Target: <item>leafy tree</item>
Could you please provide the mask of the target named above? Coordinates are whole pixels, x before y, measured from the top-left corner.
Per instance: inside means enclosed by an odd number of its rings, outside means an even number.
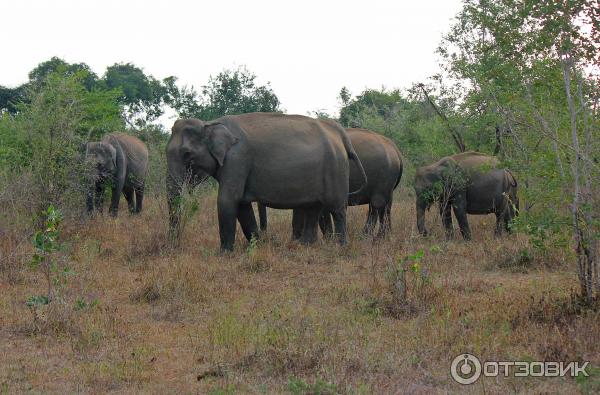
[[[32,70],[29,74],[29,83],[37,87],[38,87],[44,84],[48,76],[52,73],[59,73],[67,77],[77,74],[82,81],[83,86],[89,91],[95,87],[98,81],[98,77],[86,63],[69,63],[55,56],[49,60],[41,63]]]
[[[91,131],[98,136],[109,131],[123,128],[121,109],[116,101],[119,91],[88,91],[85,86],[86,71],[81,71],[67,77],[61,72],[53,72],[47,75],[44,83],[38,87],[30,87],[28,95],[30,103],[20,103],[16,115],[6,114],[0,118],[0,139],[2,146],[0,153],[0,177],[12,181],[8,183],[0,183],[5,187],[21,185],[19,189],[28,196],[15,200],[27,205],[26,212],[45,212],[50,205],[63,208],[80,207],[83,201],[82,176],[86,170],[83,164],[81,147],[83,142],[88,138]],[[38,226],[42,223],[44,219],[39,219]]]
[[[199,107],[195,113],[191,114],[198,118],[206,120],[214,119],[225,115],[229,115],[253,112],[273,112],[280,111],[280,102],[268,83],[265,85],[257,85],[256,80],[256,75],[252,73],[243,67],[242,67],[236,70],[224,70],[215,77],[211,77],[207,85],[203,86],[202,93],[202,98]]]
[[[499,153],[509,165],[519,173],[524,183],[523,195],[527,209],[520,220],[524,230],[544,241],[537,244],[543,247],[550,242],[558,242],[568,230],[573,238],[582,292],[588,302],[600,294],[597,248],[598,228],[598,195],[593,182],[600,176],[595,160],[598,150],[599,129],[597,103],[600,98],[598,76],[588,72],[599,66],[598,45],[599,5],[597,0],[575,0],[567,2],[520,0],[467,0],[455,23],[440,48],[446,72],[460,98],[457,113],[462,114],[469,135],[474,136],[474,129],[484,124],[496,125]],[[564,200],[569,194],[572,198],[570,204]]]
[[[142,69],[130,63],[124,64],[115,64],[108,67],[102,79],[103,84],[109,89],[120,89],[121,93],[119,97],[119,101],[123,106],[125,110],[124,117],[130,127],[142,127],[158,119],[164,112],[164,104],[172,101],[170,95],[174,94],[175,81],[174,77],[169,77],[162,82],[150,75],[146,75]]]
[[[348,90],[343,88],[339,95],[341,100],[344,104],[340,110],[340,123],[346,127],[361,127],[380,133],[392,139],[402,152],[406,160],[405,165],[408,175],[403,178],[403,182],[411,182],[414,170],[413,166],[419,166],[445,155],[452,153],[452,146],[444,126],[427,101],[411,92],[405,96],[397,89],[389,91],[385,90],[368,89],[353,98]]]
[[[13,114],[17,112],[17,104],[26,100],[26,86],[22,85],[15,88],[11,88],[5,87],[0,85],[0,114],[4,112],[8,113]]]

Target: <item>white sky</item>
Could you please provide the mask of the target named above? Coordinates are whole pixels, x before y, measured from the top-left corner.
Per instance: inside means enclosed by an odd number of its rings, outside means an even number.
[[[270,81],[286,112],[303,114],[320,108],[335,114],[340,109],[337,97],[342,86],[347,86],[354,96],[366,88],[407,88],[414,82],[423,81],[438,70],[435,50],[443,34],[447,32],[452,19],[460,9],[460,0],[413,0],[313,1],[213,0],[209,1],[73,0],[20,0],[0,2],[0,30],[3,58],[0,62],[0,85],[16,86],[26,81],[28,72],[42,61],[56,55],[69,62],[85,62],[100,76],[106,67],[116,62],[132,62],[159,79],[172,75],[178,77],[180,84],[193,85],[198,88],[223,69],[245,65],[257,75],[260,83]]]

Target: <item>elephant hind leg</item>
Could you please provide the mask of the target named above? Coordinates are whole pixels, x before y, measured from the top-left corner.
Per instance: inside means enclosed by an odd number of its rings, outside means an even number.
[[[319,216],[321,212],[321,206],[312,207],[301,210],[304,214],[300,213],[299,215],[304,218],[304,224],[300,238],[300,241],[304,244],[311,244],[317,241],[317,231]]]
[[[145,185],[142,183],[140,186],[135,189],[135,213],[140,213],[142,210],[143,205],[144,191]]]
[[[332,237],[334,232],[333,231],[332,216],[330,212],[324,209],[320,215],[319,216],[319,226],[322,232],[323,236],[327,238],[331,238]]]
[[[346,207],[342,207],[344,208],[332,211],[333,220],[335,229],[335,235],[339,244],[342,245],[346,245],[348,241],[347,238],[347,234]]]
[[[251,203],[244,203],[239,205],[237,213],[237,218],[239,222],[245,237],[250,242],[253,238],[257,239],[259,234],[255,216],[252,207]]]
[[[130,186],[124,186],[123,191],[123,193],[126,199],[128,206],[128,208],[130,213],[135,213],[135,207],[134,192],[134,188]]]
[[[380,223],[379,228],[378,237],[384,237],[391,232],[391,209],[392,203],[391,198],[390,200],[385,206],[385,207],[379,210],[379,219]]]
[[[363,228],[363,233],[366,235],[372,235],[373,232],[377,222],[378,210],[371,204],[373,203],[369,203],[368,209],[368,213],[366,222]]]

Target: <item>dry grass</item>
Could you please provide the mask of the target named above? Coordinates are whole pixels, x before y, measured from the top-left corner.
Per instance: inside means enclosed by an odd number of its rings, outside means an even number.
[[[471,352],[484,359],[513,360],[589,360],[596,367],[600,365],[600,314],[592,312],[578,313],[570,304],[571,291],[576,287],[575,271],[568,252],[556,251],[543,257],[535,256],[523,235],[493,239],[494,217],[471,217],[474,241],[443,241],[440,221],[432,212],[428,216],[428,225],[435,235],[426,240],[416,236],[413,202],[403,198],[393,206],[393,237],[375,244],[360,235],[366,207],[349,209],[351,243],[344,248],[323,240],[309,248],[290,241],[290,212],[270,210],[270,230],[252,249],[238,231],[235,253],[220,256],[214,194],[208,193],[200,201],[200,213],[188,222],[180,248],[171,250],[166,242],[166,209],[164,201],[149,199],[141,216],[100,217],[81,224],[64,224],[68,247],[65,253],[77,275],[71,278],[64,292],[67,301],[84,300],[89,306],[75,310],[71,305],[45,307],[36,325],[24,302],[28,296],[44,292],[43,278],[27,269],[17,237],[1,240],[2,257],[11,256],[0,273],[0,392],[87,393],[122,392],[161,393],[307,393],[556,392],[595,392],[600,390],[598,370],[588,380],[516,378],[482,379],[468,388],[454,383],[449,374],[450,361],[460,352]],[[424,250],[418,271],[405,274],[406,293],[400,300],[390,278],[391,268],[401,259]]]

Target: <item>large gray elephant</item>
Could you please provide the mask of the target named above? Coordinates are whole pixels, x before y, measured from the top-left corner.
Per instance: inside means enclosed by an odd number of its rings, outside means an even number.
[[[518,211],[517,182],[512,173],[507,169],[498,168],[499,164],[497,158],[476,152],[465,152],[443,158],[437,162],[417,169],[415,179],[417,226],[420,233],[425,236],[427,232],[425,225],[425,212],[435,202],[439,202],[439,211],[448,237],[453,236],[453,230],[451,209],[453,209],[463,237],[468,240],[472,237],[467,218],[467,214],[481,215],[494,213],[497,219],[495,233],[500,236],[503,227],[510,232],[509,224]]]
[[[183,186],[188,179],[200,179],[206,175],[213,176],[219,183],[217,203],[221,250],[233,250],[237,218],[247,239],[258,236],[256,221],[251,203],[256,201],[270,207],[280,209],[300,209],[306,217],[302,240],[306,244],[316,241],[318,216],[322,207],[333,212],[336,233],[340,243],[346,243],[346,203],[349,187],[349,159],[356,162],[364,178],[363,187],[366,182],[364,170],[344,129],[337,123],[322,121],[299,115],[287,115],[276,113],[251,113],[239,115],[226,116],[207,123],[197,119],[182,119],[175,122],[167,148],[168,175],[167,184],[171,231],[174,237],[178,237],[180,216],[179,204]]]
[[[104,192],[105,188],[110,185],[112,194],[109,212],[114,216],[117,216],[121,192],[125,195],[130,213],[141,213],[143,200],[145,179],[148,168],[148,151],[146,145],[136,137],[121,133],[111,133],[104,136],[100,142],[90,142],[86,144],[86,159],[91,171],[89,188],[87,194],[87,209],[90,214],[95,208],[102,213]]]
[[[401,154],[394,142],[382,135],[366,129],[351,128],[346,131],[367,175],[367,186],[349,198],[348,203],[351,206],[369,204],[369,209],[366,222],[363,228],[365,234],[372,234],[379,219],[379,226],[378,237],[384,236],[391,230],[391,221],[390,216],[394,190],[399,183],[402,175],[403,167]],[[360,170],[355,164],[351,164],[349,179],[350,190],[356,190],[361,187],[362,179]],[[333,231],[330,213],[324,211],[319,218],[319,224],[324,235],[331,235]],[[293,214],[293,238],[300,238],[304,220],[297,211]],[[259,214],[261,230],[267,230],[267,219],[266,208],[259,204]]]

